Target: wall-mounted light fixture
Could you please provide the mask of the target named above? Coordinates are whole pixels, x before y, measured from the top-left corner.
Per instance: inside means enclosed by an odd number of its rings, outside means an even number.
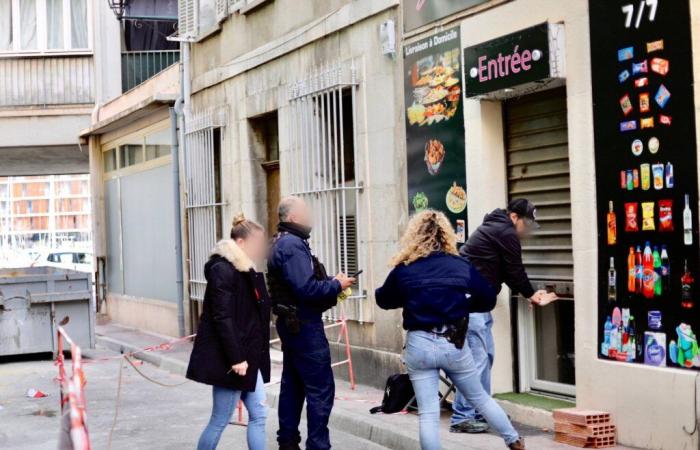
[[[395,24],[394,20],[390,19],[380,24],[380,41],[382,50],[382,54],[394,58],[396,54],[396,39]]]

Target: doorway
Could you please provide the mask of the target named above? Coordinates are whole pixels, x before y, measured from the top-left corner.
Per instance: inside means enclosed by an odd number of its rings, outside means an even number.
[[[254,152],[258,154],[262,153],[263,159],[261,164],[265,172],[265,179],[267,198],[266,212],[267,218],[265,225],[270,235],[274,234],[277,230],[278,220],[277,207],[280,200],[280,177],[279,154],[279,136],[278,115],[277,111],[250,119],[250,124],[255,139],[254,143],[256,147],[260,147]]]
[[[520,391],[533,390],[575,396],[575,380],[573,266],[568,136],[566,90],[562,87],[516,98],[504,102],[504,113],[508,190],[509,199],[527,198],[537,206],[537,219],[541,228],[523,242],[523,261],[535,288],[557,292],[561,300],[545,307],[530,310],[526,301],[513,299],[518,346]]]

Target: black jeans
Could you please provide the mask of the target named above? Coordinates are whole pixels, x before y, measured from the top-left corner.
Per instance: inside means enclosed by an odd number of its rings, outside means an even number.
[[[299,443],[301,439],[298,429],[304,402],[307,401],[307,417],[308,435],[306,445],[306,450],[326,450],[331,448],[329,436],[328,422],[334,401],[335,390],[329,345],[321,319],[302,323],[300,332],[294,335],[289,333],[283,321],[278,319],[276,325],[282,343],[283,357],[283,368],[278,409],[279,421],[278,441],[280,446]]]

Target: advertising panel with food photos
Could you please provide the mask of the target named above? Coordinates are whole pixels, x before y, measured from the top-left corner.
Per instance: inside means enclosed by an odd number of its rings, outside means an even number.
[[[462,80],[460,40],[459,28],[453,28],[404,46],[404,55],[407,157],[409,213],[429,208],[445,212],[455,227],[460,242],[464,242],[466,230],[467,206],[465,150],[461,87]]]
[[[662,367],[700,369],[700,355],[696,335],[700,328],[695,280],[698,275],[698,183],[690,0],[589,0],[596,168],[598,241],[598,355],[604,359]]]

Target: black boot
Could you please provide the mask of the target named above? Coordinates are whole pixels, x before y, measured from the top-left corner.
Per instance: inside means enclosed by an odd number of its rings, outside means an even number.
[[[279,449],[280,450],[301,450],[299,444],[295,443],[290,443],[288,444],[280,444]]]

